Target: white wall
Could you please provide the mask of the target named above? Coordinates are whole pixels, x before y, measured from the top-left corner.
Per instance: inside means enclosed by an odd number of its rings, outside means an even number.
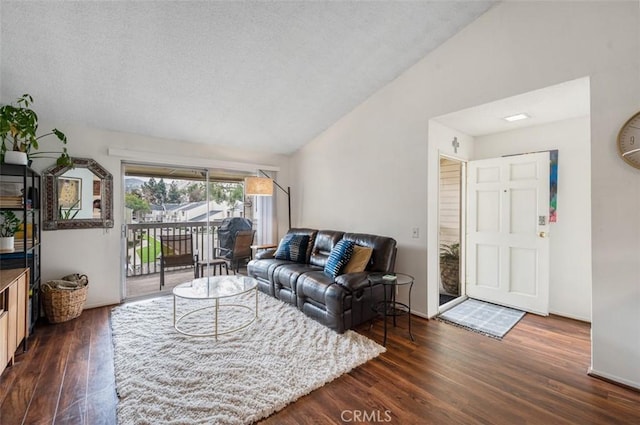
[[[592,288],[591,267],[591,225],[590,116],[574,119],[481,137],[475,139],[475,160],[536,151],[558,149],[558,221],[550,224],[550,271],[549,308],[551,313],[591,322],[591,294]]]
[[[415,275],[414,307],[426,313],[426,303],[438,305],[434,296],[426,297],[427,253],[428,247],[429,279],[436,278],[433,265],[437,258],[438,246],[428,246],[423,231],[419,239],[411,239],[411,227],[425,228],[429,219],[429,232],[438,231],[428,199],[437,199],[437,181],[427,180],[428,167],[437,167],[437,159],[427,154],[429,118],[589,75],[591,81],[592,249],[592,372],[640,388],[640,265],[640,172],[623,163],[618,157],[615,145],[617,131],[627,118],[640,109],[640,5],[638,1],[614,2],[532,2],[501,2],[402,75],[376,93],[299,151],[294,158],[294,173],[298,195],[293,200],[299,223],[316,227],[363,231],[394,236],[399,242],[397,270]]]
[[[217,165],[217,161],[223,161],[256,164],[269,164],[282,168],[277,177],[285,187],[288,183],[288,158],[282,155],[267,154],[146,137],[130,134],[106,131],[77,126],[69,123],[56,123],[56,127],[64,131],[69,141],[68,146],[70,154],[75,157],[92,158],[111,173],[114,179],[114,227],[109,229],[61,230],[42,232],[42,281],[58,278],[73,272],[88,274],[90,281],[87,302],[85,308],[119,303],[121,299],[121,248],[120,229],[123,222],[123,182],[121,176],[121,166],[122,158],[108,155],[109,148],[126,149],[145,152],[149,155],[139,157],[139,162],[155,162],[159,154],[177,161],[174,165],[192,159],[201,167],[209,160]],[[277,208],[284,212],[279,218],[279,228],[287,230],[286,199],[279,197]],[[41,170],[52,164],[46,160],[35,160],[34,169]],[[45,124],[42,128],[53,128]]]

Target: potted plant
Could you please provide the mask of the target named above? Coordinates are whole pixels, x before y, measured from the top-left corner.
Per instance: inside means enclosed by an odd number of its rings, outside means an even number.
[[[459,243],[454,243],[452,244],[441,244],[440,249],[440,260],[441,282],[446,292],[453,295],[459,295],[459,284],[460,280],[459,269],[460,260],[459,249]]]
[[[41,139],[50,136],[55,136],[63,145],[67,145],[67,139],[64,133],[55,128],[48,133],[37,136],[38,124],[38,115],[29,107],[33,103],[33,99],[28,93],[18,99],[15,105],[9,104],[0,107],[0,154],[4,163],[15,163],[26,165],[28,161],[38,157],[57,157],[57,164],[68,166],[72,164],[66,148],[63,146],[61,151],[38,151]]]
[[[17,217],[13,211],[8,210],[0,211],[0,251],[13,251],[14,247],[14,235],[20,228],[21,224],[21,220]]]

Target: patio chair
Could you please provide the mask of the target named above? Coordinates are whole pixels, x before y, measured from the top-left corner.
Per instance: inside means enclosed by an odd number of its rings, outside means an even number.
[[[197,255],[193,250],[193,242],[191,233],[184,235],[160,235],[161,249],[160,274],[160,290],[164,286],[165,280],[165,269],[171,267],[181,267],[190,266],[194,268],[194,277],[197,277],[197,270],[196,265],[198,262]]]
[[[254,230],[243,230],[236,232],[233,247],[229,249],[219,247],[214,249],[214,258],[221,258],[225,260],[229,263],[229,267],[233,270],[234,274],[238,273],[241,262],[245,262],[252,259],[252,248],[255,232]]]

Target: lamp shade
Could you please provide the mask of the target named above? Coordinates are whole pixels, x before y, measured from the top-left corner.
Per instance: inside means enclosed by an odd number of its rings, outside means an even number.
[[[273,196],[273,179],[266,177],[245,177],[245,184],[244,188],[245,192],[245,195],[266,196]]]

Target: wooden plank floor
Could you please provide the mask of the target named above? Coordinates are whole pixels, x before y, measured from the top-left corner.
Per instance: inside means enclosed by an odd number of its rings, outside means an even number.
[[[407,337],[406,320],[399,319],[398,326],[390,332],[386,353],[304,397],[261,422],[265,424],[328,424],[353,423],[438,424],[640,424],[640,393],[587,376],[590,328],[588,324],[553,316],[545,318],[528,314],[501,342],[434,320],[413,319],[414,344]],[[117,403],[113,370],[113,354],[110,331],[109,307],[86,310],[79,319],[56,325],[42,324],[37,326],[28,352],[17,356],[16,364],[6,370],[0,379],[0,424],[5,425],[30,424],[115,424]],[[358,331],[380,342],[382,338],[382,323],[376,322],[371,331],[364,325]]]

